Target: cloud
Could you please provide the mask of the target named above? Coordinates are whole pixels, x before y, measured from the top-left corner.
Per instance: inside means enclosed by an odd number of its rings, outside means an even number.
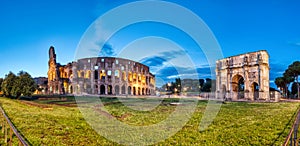
[[[209,64],[205,64],[199,65],[197,66],[190,63],[188,62],[190,61],[185,61],[182,56],[187,54],[186,53],[186,52],[182,50],[176,51],[178,50],[174,51],[169,51],[161,52],[154,56],[150,56],[143,59],[140,62],[150,67],[151,72],[155,74],[156,77],[165,82],[173,81],[176,78],[187,79],[212,78],[211,69]],[[182,63],[177,64],[177,61],[179,61]],[[188,65],[183,65],[185,63]]]
[[[166,62],[168,61],[160,57],[155,56],[153,57],[149,57],[145,58],[140,62],[148,66],[153,66],[151,67],[156,66],[162,66],[164,62]]]
[[[300,46],[300,40],[298,39],[296,39],[294,40],[286,42],[290,45],[296,46]]]
[[[163,64],[169,62],[169,61],[178,57],[180,57],[180,56],[185,54],[185,52],[180,50],[181,51],[174,51],[162,52],[158,54],[155,56],[153,56],[147,57],[141,60],[140,62],[148,66],[163,66]]]
[[[298,42],[294,44],[297,46],[300,46],[300,42]]]
[[[208,78],[212,78],[211,72],[209,67],[203,68],[198,68],[184,67],[172,66],[168,66],[170,67],[165,67],[160,70],[155,74],[156,76],[157,77],[167,82],[169,81],[173,81],[175,78],[188,79],[195,79],[204,78],[202,79]]]
[[[89,52],[92,52],[94,54],[98,54],[97,57],[100,56],[100,57],[104,56],[105,57],[109,57],[116,56],[115,50],[114,49],[111,44],[107,43],[104,43],[104,45],[102,41],[101,43],[96,43],[96,47],[91,48],[90,47]],[[102,49],[99,48],[102,47]],[[91,55],[90,57],[92,57]]]
[[[285,71],[287,67],[285,65],[278,63],[273,62],[275,63],[270,63],[270,80],[272,80],[276,78],[277,77],[278,77],[282,76]]]
[[[115,52],[111,44],[107,43],[105,43],[102,48],[101,50],[100,48],[99,56],[106,56],[104,57],[111,56],[115,56]]]

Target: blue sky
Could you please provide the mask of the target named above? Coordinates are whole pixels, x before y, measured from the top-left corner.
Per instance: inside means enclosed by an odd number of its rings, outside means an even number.
[[[58,62],[64,64],[73,60],[76,53],[76,49],[84,33],[91,24],[102,14],[115,7],[133,1],[127,1],[91,0],[87,1],[81,0],[76,1],[66,0],[53,0],[49,1],[31,0],[2,0],[0,3],[0,16],[1,20],[0,27],[0,77],[4,77],[9,71],[17,72],[21,70],[27,71],[34,77],[47,75],[48,64],[48,50],[51,45],[55,46]],[[243,1],[231,0],[224,1],[212,0],[193,0],[185,1],[173,0],[171,1],[189,9],[200,17],[207,25],[214,34],[222,50],[224,57],[259,50],[267,50],[270,55],[270,60],[271,70],[270,79],[274,80],[275,77],[280,76],[289,64],[296,60],[300,60],[299,53],[300,55],[300,1],[294,0],[285,1],[283,0],[271,1],[247,0]],[[135,43],[131,41],[149,36],[157,36],[174,41],[186,50],[179,52],[174,51],[164,52],[160,52],[155,55],[145,56],[139,60],[151,64],[158,76],[163,76],[170,80],[174,74],[174,68],[167,64],[169,59],[178,58],[181,53],[187,52],[195,63],[196,69],[200,73],[199,77],[208,77],[209,73],[206,60],[201,51],[194,51],[200,47],[187,35],[183,32],[173,27],[157,23],[149,22],[131,25],[121,30],[112,37],[107,43],[107,48],[111,49],[110,53],[123,48],[129,43],[133,46],[137,46],[139,42]],[[162,64],[166,65],[157,72],[157,67]],[[181,66],[177,67],[185,70],[183,74],[191,73]]]

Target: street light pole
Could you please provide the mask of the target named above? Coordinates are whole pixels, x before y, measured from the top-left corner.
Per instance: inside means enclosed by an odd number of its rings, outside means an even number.
[[[171,84],[169,82],[167,85],[169,97],[170,99],[170,94],[169,91],[170,93],[170,88]]]

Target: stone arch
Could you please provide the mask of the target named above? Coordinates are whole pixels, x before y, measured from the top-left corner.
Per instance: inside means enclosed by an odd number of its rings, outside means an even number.
[[[101,85],[100,88],[100,94],[105,94],[105,85]]]
[[[126,90],[125,92],[126,89],[124,84],[121,88],[121,94],[126,94]]]
[[[258,83],[254,82],[251,84],[251,88],[253,95],[253,99],[255,100],[259,99],[259,87]]]
[[[221,87],[220,94],[220,98],[223,98],[225,101],[227,97],[227,92],[226,85],[223,84]]]
[[[245,88],[245,84],[244,77],[238,74],[237,74],[233,76],[232,81],[232,90],[234,93],[235,99],[241,99],[245,97],[244,94]]]
[[[72,94],[73,94],[73,86],[71,84],[69,87],[69,93]]]
[[[226,90],[226,85],[223,84],[221,89],[221,93],[226,93],[227,89]]]
[[[84,77],[84,71],[81,71],[81,75],[80,75],[83,79]]]
[[[115,94],[118,95],[120,94],[120,89],[119,85],[116,85],[115,88]]]
[[[113,90],[112,85],[108,85],[107,90],[107,94],[111,95]]]
[[[136,89],[138,90],[137,93],[139,95],[141,95],[141,88],[139,87]]]
[[[128,92],[128,95],[131,95],[131,89],[132,91],[131,86],[128,86],[128,90],[127,88]]]
[[[134,85],[133,90],[133,95],[136,95],[136,87]]]
[[[55,88],[55,93],[58,94],[59,94],[59,86],[57,84]]]
[[[53,93],[53,89],[52,86],[50,86],[49,91],[51,93]]]
[[[132,73],[130,72],[128,72],[128,81],[131,82],[132,82]]]
[[[97,69],[96,71],[95,69],[94,74],[94,79],[97,80],[98,80],[99,76],[97,75],[99,74]]]
[[[77,93],[80,93],[81,91],[79,83],[77,86]]]
[[[95,87],[94,94],[98,94],[98,87],[99,89],[98,85],[95,85]]]
[[[126,81],[126,72],[124,70],[122,73],[122,81]]]
[[[216,88],[218,93],[222,93],[223,84],[225,85],[227,92],[230,91],[230,93],[227,93],[228,97],[234,100],[238,99],[237,92],[244,88],[244,95],[245,99],[249,99],[251,100],[259,98],[260,99],[269,99],[269,70],[270,72],[269,63],[269,56],[267,52],[263,50],[260,51],[252,52],[244,54],[233,56],[216,61]],[[257,92],[257,86],[260,89]],[[244,86],[238,86],[242,84]],[[253,93],[256,92],[256,95]]]
[[[133,82],[136,82],[137,80],[137,75],[134,71],[133,76]]]
[[[145,89],[145,94],[148,95],[148,88]]]
[[[119,70],[115,70],[114,75],[117,79],[118,78],[120,77],[120,73]]]

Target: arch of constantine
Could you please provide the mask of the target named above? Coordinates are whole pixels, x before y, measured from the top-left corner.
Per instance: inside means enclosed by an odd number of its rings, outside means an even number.
[[[269,54],[264,50],[259,51],[247,53],[226,58],[216,61],[216,91],[217,97],[226,98],[230,98],[233,100],[245,99],[250,100],[256,100],[260,99],[267,100],[270,98],[269,91]]]

